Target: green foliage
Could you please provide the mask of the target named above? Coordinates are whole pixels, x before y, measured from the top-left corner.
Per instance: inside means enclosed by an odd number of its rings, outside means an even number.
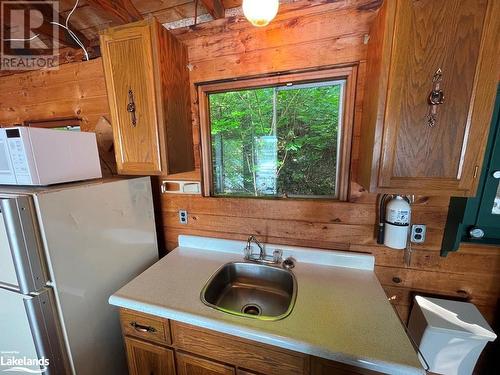
[[[341,83],[336,82],[328,85],[300,85],[288,87],[264,88],[210,94],[210,113],[215,190],[217,194],[240,195],[300,195],[331,196],[335,194],[337,147],[337,142],[339,135],[339,116],[343,87]],[[258,162],[256,142],[264,136],[277,136],[277,145],[274,175],[276,181],[274,191],[259,186],[263,173],[267,173]]]

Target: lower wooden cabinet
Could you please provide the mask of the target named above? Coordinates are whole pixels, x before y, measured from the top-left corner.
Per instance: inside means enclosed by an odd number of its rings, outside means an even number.
[[[369,370],[356,368],[355,367],[319,358],[314,357],[311,361],[311,375],[375,375],[380,373]]]
[[[218,363],[183,353],[178,352],[176,355],[178,375],[235,375],[235,370],[232,366],[223,365]]]
[[[176,373],[175,369],[174,354],[173,350],[165,348],[161,346],[132,338],[128,337],[125,337],[125,342],[127,353],[128,363],[130,375],[175,375]]]
[[[130,375],[375,375],[379,373],[272,346],[198,327],[127,310],[123,308],[120,313],[123,333],[126,347]]]

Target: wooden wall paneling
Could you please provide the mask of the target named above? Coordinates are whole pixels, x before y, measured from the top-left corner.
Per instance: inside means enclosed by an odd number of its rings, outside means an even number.
[[[166,194],[162,196],[162,208],[165,213],[175,213],[181,208],[197,214],[220,215],[228,217],[237,217],[276,220],[282,220],[286,215],[288,220],[334,224],[369,225],[374,225],[376,217],[375,208],[372,204],[330,201],[331,200],[283,199],[270,200],[266,199],[256,199],[252,198],[246,199],[224,198],[204,198],[197,196],[174,196]],[[425,221],[431,226],[443,229],[447,216],[447,207],[420,205],[414,205],[413,212],[415,221]]]
[[[98,120],[102,116],[109,118],[109,107],[106,95],[101,58],[86,62],[61,65],[58,70],[42,70],[11,75],[0,78],[0,124],[10,124],[21,123],[26,120],[41,119],[48,119],[56,117],[81,117],[83,130],[93,130]]]
[[[206,35],[184,41],[190,50],[190,61],[205,61],[217,56],[218,58],[235,54],[239,55],[253,51],[275,48],[281,48],[288,45],[299,45],[326,39],[341,38],[347,35],[363,35],[369,32],[367,26],[374,16],[374,12],[353,9],[337,11],[326,18],[324,12],[305,17],[298,16],[281,20],[274,21],[264,28],[246,27],[233,30],[229,27],[222,33]]]
[[[211,81],[231,77],[240,77],[256,75],[266,72],[288,71],[296,69],[313,68],[320,66],[348,64],[364,59],[366,47],[363,43],[363,36],[347,36],[343,38],[314,41],[301,46],[302,48],[292,45],[274,48],[270,50],[262,50],[250,51],[240,55],[230,55],[222,59],[216,59],[193,62],[193,71],[191,77],[193,82]]]

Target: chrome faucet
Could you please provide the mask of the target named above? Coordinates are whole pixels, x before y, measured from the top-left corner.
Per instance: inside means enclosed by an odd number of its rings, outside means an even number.
[[[272,257],[267,255],[266,254],[264,246],[258,241],[255,235],[251,235],[248,239],[246,245],[244,249],[244,258],[245,260],[268,264],[280,264],[282,261],[282,250],[274,249]],[[252,242],[259,248],[259,254],[254,254],[252,250]]]

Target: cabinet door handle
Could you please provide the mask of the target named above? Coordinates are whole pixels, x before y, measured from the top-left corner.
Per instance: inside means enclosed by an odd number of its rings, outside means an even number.
[[[152,333],[156,332],[156,329],[154,327],[141,325],[136,322],[131,322],[130,324],[136,331],[144,333]]]
[[[430,105],[429,112],[427,118],[427,123],[430,128],[434,127],[437,121],[437,110],[438,106],[444,103],[445,96],[443,90],[440,88],[443,74],[440,67],[433,76],[432,81],[433,87],[429,95],[428,100],[428,104]]]
[[[492,175],[494,177],[492,178],[499,179],[500,179],[500,170],[496,170],[498,171],[494,171]]]
[[[132,89],[129,89],[128,93],[128,97],[129,101],[127,105],[127,110],[131,115],[131,122],[133,127],[135,127],[137,123],[136,113],[136,106],[134,101],[134,97]]]

